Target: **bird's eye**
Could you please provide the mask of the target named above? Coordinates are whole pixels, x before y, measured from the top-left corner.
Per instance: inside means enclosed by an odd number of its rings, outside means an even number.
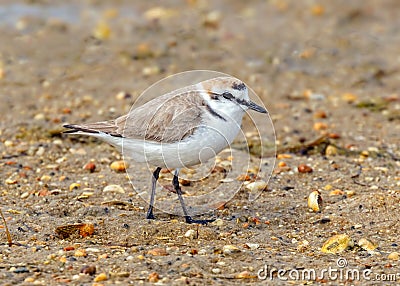
[[[234,98],[232,94],[228,92],[224,92],[222,95],[225,99],[232,100]]]

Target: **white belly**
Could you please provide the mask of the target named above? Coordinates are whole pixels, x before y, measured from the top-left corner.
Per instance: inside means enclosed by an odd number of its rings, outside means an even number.
[[[227,122],[220,122],[216,125],[212,126],[200,126],[198,130],[191,136],[182,141],[174,143],[165,143],[165,144],[148,141],[133,139],[123,139],[122,151],[125,156],[129,157],[138,162],[146,162],[155,166],[172,169],[177,168],[187,167],[204,162],[214,157],[231,143],[237,135],[240,129],[240,122],[229,121]]]

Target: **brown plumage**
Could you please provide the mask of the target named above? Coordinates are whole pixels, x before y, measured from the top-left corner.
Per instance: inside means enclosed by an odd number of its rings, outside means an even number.
[[[170,143],[176,142],[181,140],[192,134],[197,126],[202,124],[202,112],[209,107],[200,96],[196,95],[194,90],[184,90],[180,93],[174,92],[158,97],[151,101],[130,111],[129,113],[114,120],[92,123],[76,125],[71,125],[67,124],[63,126],[74,130],[67,131],[67,133],[97,133],[102,132],[113,136],[126,138],[143,139],[157,142]],[[179,106],[176,102],[180,102]]]

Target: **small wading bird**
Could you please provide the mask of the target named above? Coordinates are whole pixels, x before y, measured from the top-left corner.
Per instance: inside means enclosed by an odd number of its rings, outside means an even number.
[[[161,168],[175,169],[173,180],[173,185],[177,194],[187,223],[199,223],[204,224],[213,220],[196,220],[191,218],[185,205],[178,179],[180,168],[195,165],[214,157],[234,140],[240,130],[243,116],[248,109],[263,113],[267,113],[266,109],[249,100],[247,85],[233,77],[217,77],[164,94],[132,110],[127,114],[114,120],[77,125],[73,124],[66,124],[62,126],[71,129],[64,133],[88,135],[98,138],[112,145],[137,162],[146,162],[157,167],[152,176],[152,187],[149,207],[146,218],[154,220],[153,209],[157,181]]]

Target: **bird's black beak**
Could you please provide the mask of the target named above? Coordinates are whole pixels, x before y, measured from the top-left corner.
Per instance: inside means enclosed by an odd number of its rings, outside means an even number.
[[[262,107],[251,101],[247,101],[242,104],[246,106],[250,109],[261,113],[268,113],[266,109]]]

